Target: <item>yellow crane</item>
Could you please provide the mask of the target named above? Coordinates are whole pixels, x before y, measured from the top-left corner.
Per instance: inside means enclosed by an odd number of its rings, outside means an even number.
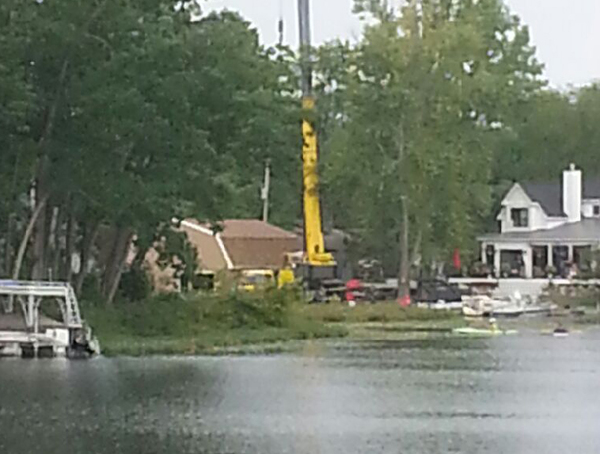
[[[302,153],[303,165],[303,200],[305,244],[303,261],[304,275],[305,280],[334,278],[336,265],[333,255],[325,250],[324,239],[322,228],[321,207],[319,193],[318,154],[318,145],[317,136],[313,122],[315,105],[312,87],[311,39],[310,20],[310,9],[309,0],[298,0],[300,41],[300,50],[302,74],[302,96],[303,118],[302,125],[303,147]]]

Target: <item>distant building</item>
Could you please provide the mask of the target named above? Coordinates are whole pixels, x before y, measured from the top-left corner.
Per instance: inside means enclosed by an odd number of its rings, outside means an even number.
[[[209,226],[192,219],[182,220],[179,227],[187,236],[188,240],[196,249],[198,261],[198,278],[204,276],[208,277],[213,276],[220,272],[238,272],[244,270],[266,269],[277,271],[284,266],[286,254],[296,252],[302,249],[302,239],[297,235],[278,227],[259,220],[237,220],[231,219],[220,222],[215,230]],[[163,269],[157,264],[158,254],[157,250],[150,250],[146,257],[146,263],[156,289],[161,291],[178,290],[179,283],[174,278],[174,270],[170,268]]]
[[[300,238],[296,235],[281,228],[259,220],[224,220],[219,226],[221,230],[217,232],[192,220],[183,221],[180,228],[186,233],[191,244],[195,246],[198,252],[199,265],[203,271],[217,272],[223,270],[264,269],[270,269],[277,270],[283,267],[285,254],[300,250],[302,246]]]
[[[600,179],[583,178],[582,173],[573,164],[562,174],[562,181],[539,183],[515,183],[503,199],[497,219],[499,223],[499,233],[487,234],[478,238],[481,244],[481,260],[491,268],[496,277],[520,277],[524,278],[545,277],[549,274],[567,274],[571,269],[584,270],[597,265],[589,258],[600,248]]]

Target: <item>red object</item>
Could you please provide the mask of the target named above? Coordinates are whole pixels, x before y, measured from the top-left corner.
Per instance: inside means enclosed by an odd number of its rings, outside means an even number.
[[[352,279],[346,282],[346,289],[349,290],[359,290],[362,286],[361,282],[357,279]]]
[[[348,281],[347,280],[346,286],[345,284],[346,290],[345,295],[346,301],[355,301],[355,296],[354,291],[358,291],[362,288],[362,284],[361,283],[358,279],[352,279]]]
[[[453,261],[454,267],[458,270],[462,269],[461,268],[461,262],[460,251],[458,248],[454,250]]]
[[[398,304],[402,307],[404,308],[410,306],[411,302],[411,300],[410,295],[406,295],[398,299]]]

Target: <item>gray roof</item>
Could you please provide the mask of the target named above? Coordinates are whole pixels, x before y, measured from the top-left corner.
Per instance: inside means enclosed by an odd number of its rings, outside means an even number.
[[[497,234],[489,234],[477,238],[481,241],[510,242],[545,243],[558,243],[562,242],[583,243],[600,243],[600,219],[585,219],[576,223],[568,223],[552,229],[531,231],[532,232],[509,232]]]
[[[520,184],[530,198],[534,201],[538,202],[543,208],[547,215],[554,217],[567,217],[563,210],[562,189],[562,182],[525,182]],[[600,199],[600,178],[584,178],[582,195],[583,199]]]
[[[591,179],[584,179],[583,186],[583,199],[600,199],[600,178],[593,178]]]
[[[559,217],[566,217],[562,205],[562,185],[555,182],[526,182],[520,184],[530,198],[534,201],[538,202],[544,210],[548,216]]]

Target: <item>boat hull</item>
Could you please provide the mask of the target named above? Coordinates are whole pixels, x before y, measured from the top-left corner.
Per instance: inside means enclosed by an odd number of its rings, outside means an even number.
[[[466,336],[481,336],[490,337],[508,335],[514,335],[518,333],[517,331],[513,330],[500,330],[484,329],[472,328],[469,327],[465,328],[459,328],[452,330],[453,334],[456,334]]]

